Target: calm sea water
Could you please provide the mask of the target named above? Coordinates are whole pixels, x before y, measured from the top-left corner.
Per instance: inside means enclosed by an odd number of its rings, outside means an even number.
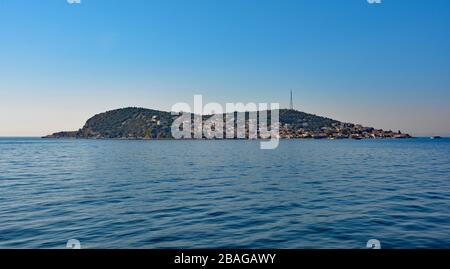
[[[3,138],[0,142],[0,248],[64,248],[68,239],[77,238],[85,248],[364,248],[368,239],[376,238],[381,241],[383,248],[450,248],[450,140],[412,139],[408,140],[334,141],[282,141],[278,149],[273,151],[260,151],[258,141],[148,141],[58,140]]]

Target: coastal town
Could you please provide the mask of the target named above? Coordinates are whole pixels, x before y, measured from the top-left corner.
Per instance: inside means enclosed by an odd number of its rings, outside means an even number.
[[[391,138],[400,139],[411,138],[410,134],[405,134],[400,131],[396,132],[390,131],[392,130],[386,131],[381,129],[377,129],[370,127],[365,127],[361,125],[357,124],[347,123],[332,123],[330,127],[322,127],[318,130],[315,131],[302,128],[295,129],[292,125],[288,124],[283,124],[280,128],[280,138],[285,139],[305,139],[309,138],[318,139],[374,139]]]

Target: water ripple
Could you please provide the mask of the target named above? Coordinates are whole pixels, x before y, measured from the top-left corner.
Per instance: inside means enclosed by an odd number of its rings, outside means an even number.
[[[450,248],[450,141],[446,139],[432,141],[428,139],[363,141],[282,141],[279,148],[273,151],[260,151],[258,141],[100,141],[80,140],[3,139],[0,145],[0,248],[62,248],[68,239],[77,238],[88,248],[363,248],[368,239],[378,238],[386,248]]]

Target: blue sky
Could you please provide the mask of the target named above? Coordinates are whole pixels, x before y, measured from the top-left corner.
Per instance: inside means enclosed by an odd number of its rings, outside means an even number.
[[[128,106],[138,106],[167,110],[177,102],[192,102],[194,94],[203,94],[205,101],[226,102],[280,102],[283,107],[289,104],[289,89],[294,90],[294,102],[297,109],[346,121],[387,129],[401,129],[416,135],[450,135],[450,0],[385,0],[380,4],[371,5],[365,0],[183,0],[178,1],[170,0],[82,0],[80,4],[68,4],[66,0],[0,0],[0,136],[44,135],[55,131],[79,129],[91,115],[107,110]]]

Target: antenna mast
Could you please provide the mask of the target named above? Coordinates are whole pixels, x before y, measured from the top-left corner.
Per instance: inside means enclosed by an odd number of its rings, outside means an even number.
[[[291,89],[290,94],[290,110],[293,110],[294,109],[293,102],[293,93]]]

